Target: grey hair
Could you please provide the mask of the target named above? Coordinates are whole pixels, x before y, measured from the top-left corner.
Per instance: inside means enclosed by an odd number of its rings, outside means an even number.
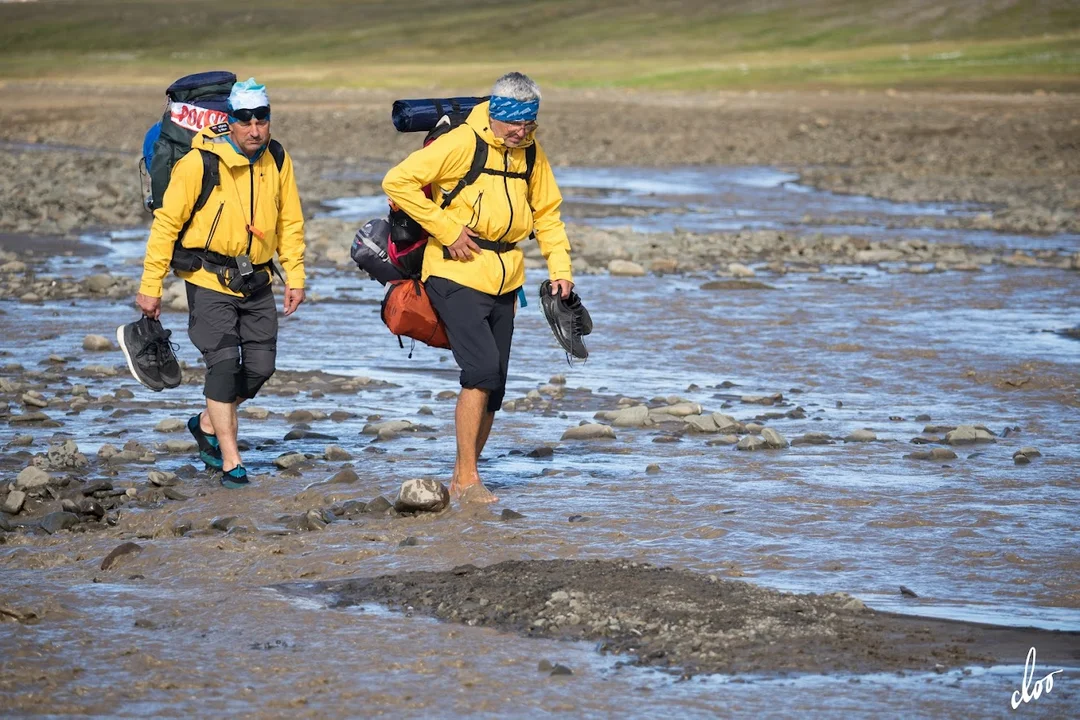
[[[497,79],[492,88],[490,95],[511,98],[515,100],[524,102],[539,101],[541,97],[540,88],[534,81],[524,74],[519,72],[510,72]]]

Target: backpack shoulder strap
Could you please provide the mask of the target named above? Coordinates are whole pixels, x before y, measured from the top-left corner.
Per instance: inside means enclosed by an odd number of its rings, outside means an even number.
[[[531,175],[536,162],[537,152],[537,145],[535,141],[526,148],[526,164],[525,179],[527,183],[531,182]]]
[[[285,151],[282,145],[278,141],[271,139],[268,144],[267,150],[273,158],[280,174],[285,158]]]
[[[441,206],[444,210],[462,190],[476,181],[485,168],[488,155],[488,148],[487,144],[480,135],[473,131],[476,143],[472,162],[469,170],[453,189],[443,197]]]
[[[198,151],[201,156],[203,169],[200,190],[190,215],[183,225],[177,237],[177,243],[182,240],[197,213],[204,207],[213,189],[220,185],[219,158],[213,152],[199,148]]]

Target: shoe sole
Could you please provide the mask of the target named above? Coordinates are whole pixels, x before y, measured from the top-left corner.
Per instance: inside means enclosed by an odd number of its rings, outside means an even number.
[[[222,486],[228,489],[241,489],[246,487],[251,484],[248,482],[239,483],[229,480],[224,480],[220,481]]]
[[[124,337],[124,325],[117,327],[116,335],[119,346],[124,356],[130,372],[134,379],[142,385],[155,392],[161,392],[164,388],[156,388],[146,383],[139,375],[136,370],[133,360],[130,355]]]

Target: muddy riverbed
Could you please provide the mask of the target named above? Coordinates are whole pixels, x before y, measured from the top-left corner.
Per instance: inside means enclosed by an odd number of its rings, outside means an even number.
[[[630,164],[618,153],[559,169],[581,273],[579,288],[596,324],[588,363],[567,366],[532,297],[543,276],[530,250],[529,306],[520,311],[507,399],[481,468],[501,499],[497,507],[411,515],[390,508],[404,478],[447,476],[452,463],[455,368],[447,352],[418,346],[410,360],[377,320],[380,287],[354,271],[342,253],[358,223],[378,212],[376,180],[385,159],[326,160],[312,184],[311,302],[282,324],[279,373],[242,415],[242,437],[255,486],[228,492],[198,467],[183,422],[199,408],[201,367],[187,339],[180,287],[168,292],[165,317],[186,367],[183,386],[154,395],[133,381],[108,337],[129,319],[145,231],[137,214],[90,218],[100,187],[30,229],[4,219],[0,268],[1,503],[21,502],[17,513],[0,513],[0,695],[12,714],[336,716],[678,715],[755,714],[984,716],[1006,714],[1030,645],[1038,648],[1039,674],[1069,668],[1031,710],[1066,717],[1080,706],[1071,677],[1080,665],[1080,555],[1075,548],[1080,417],[1075,211],[1005,178],[1022,164],[1010,154],[985,186],[1009,186],[1019,205],[992,193],[846,195],[819,188],[809,151],[786,140],[750,159],[750,130],[741,130],[733,166],[697,169],[683,156]],[[7,136],[14,142],[53,140],[96,150],[6,148],[4,157],[55,156],[69,190],[91,160],[107,168],[127,150],[93,129],[15,106],[41,123],[46,137]],[[846,98],[811,133],[869,117],[872,109]],[[751,98],[722,112],[785,119],[783,103]],[[966,131],[947,135],[960,169],[984,168],[980,153],[964,153]],[[567,98],[559,111],[569,121],[587,106]],[[1032,232],[1034,218],[1056,217],[1049,234]],[[718,608],[747,592],[729,616]],[[823,114],[822,100],[797,99]],[[1050,112],[1066,99],[1042,98]]]

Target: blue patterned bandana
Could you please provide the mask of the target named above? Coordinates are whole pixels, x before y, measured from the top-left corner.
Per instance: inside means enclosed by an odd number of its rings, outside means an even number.
[[[489,106],[489,114],[491,118],[498,121],[510,123],[536,121],[539,107],[539,100],[527,101],[520,101],[512,98],[499,96],[491,96]]]

